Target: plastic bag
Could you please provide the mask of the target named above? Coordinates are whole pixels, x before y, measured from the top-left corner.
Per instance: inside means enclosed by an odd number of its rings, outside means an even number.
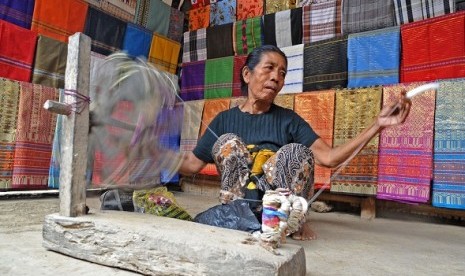
[[[134,211],[133,198],[133,191],[126,191],[124,190],[115,189],[109,190],[104,192],[100,197],[101,205],[101,210],[108,210],[127,211],[132,212]]]
[[[261,229],[261,225],[254,214],[251,210],[247,201],[238,199],[226,204],[219,205],[212,207],[205,211],[197,215],[194,219],[195,223],[196,222],[213,226],[244,231],[252,233]]]

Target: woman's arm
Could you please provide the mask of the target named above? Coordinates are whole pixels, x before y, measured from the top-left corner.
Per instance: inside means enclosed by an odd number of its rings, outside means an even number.
[[[315,157],[316,163],[320,165],[332,168],[336,167],[345,161],[355,151],[360,147],[364,147],[376,134],[386,127],[396,125],[404,122],[409,112],[411,105],[411,101],[405,97],[405,91],[403,91],[399,100],[391,105],[383,108],[380,113],[371,125],[364,129],[361,133],[351,140],[342,145],[332,148],[320,138],[315,141],[310,147]]]
[[[207,163],[206,163],[198,158],[191,152],[187,152],[183,157],[183,158],[179,171],[180,174],[188,176],[198,173],[201,169],[205,167]]]

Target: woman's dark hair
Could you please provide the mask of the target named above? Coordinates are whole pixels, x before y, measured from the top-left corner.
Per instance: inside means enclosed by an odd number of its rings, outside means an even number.
[[[285,61],[287,67],[287,58],[285,54],[276,46],[272,45],[263,45],[261,46],[256,48],[252,50],[252,51],[247,57],[245,63],[241,69],[240,77],[241,85],[241,90],[243,95],[247,95],[247,92],[248,86],[243,77],[242,72],[244,68],[244,67],[248,67],[250,71],[253,71],[256,66],[261,60],[262,57],[264,53],[274,52],[279,54],[283,57]]]

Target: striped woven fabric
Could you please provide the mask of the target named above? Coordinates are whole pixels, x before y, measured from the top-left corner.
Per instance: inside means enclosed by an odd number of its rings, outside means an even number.
[[[192,151],[196,145],[199,137],[200,129],[202,120],[202,116],[204,105],[204,100],[197,100],[193,101],[187,101],[183,103],[184,111],[182,127],[180,141],[180,151],[185,152]]]
[[[197,30],[184,33],[183,48],[183,54],[182,61],[183,63],[190,62],[206,60],[207,58],[206,28],[202,28]]]
[[[274,103],[279,106],[293,110],[294,108],[294,94],[283,94],[285,95],[280,94],[275,98]]]
[[[331,39],[325,40],[309,44],[305,44],[304,49],[304,79],[303,90],[308,91],[321,90],[335,88],[345,88],[347,84],[347,37],[339,37]]]
[[[142,26],[154,32],[163,36],[167,36],[169,27],[171,8],[170,6],[159,0],[138,0],[135,17],[134,23]]]
[[[215,99],[205,100],[204,105],[204,109],[202,117],[202,124],[200,129],[200,133],[199,138],[207,131],[207,127],[211,122],[216,115],[222,111],[229,109],[230,105],[230,98],[226,99]],[[213,175],[219,175],[216,166],[213,164],[207,164],[207,166],[202,169],[198,174]]]
[[[282,11],[275,13],[271,14],[267,14],[262,17],[263,27],[263,44],[269,44],[277,46],[280,48],[295,45],[302,44],[302,8],[294,8],[296,9]]]
[[[87,1],[88,3],[91,2],[90,4],[96,4],[96,7],[115,17],[116,17],[126,22],[133,22],[135,17],[135,8],[138,1],[132,0],[133,1],[119,0],[98,0],[96,1]]]
[[[296,8],[296,1],[294,0],[265,0],[265,14],[270,14],[277,13],[277,12]]]
[[[369,126],[380,111],[382,92],[380,87],[371,88],[347,90],[347,89],[336,91],[336,95],[333,142],[333,146],[338,146],[343,144],[358,135],[360,131]],[[379,137],[377,134],[349,163],[332,181],[330,191],[335,192],[357,194],[375,195],[377,191],[378,159],[378,153]]]
[[[21,81],[25,81],[29,82],[31,78],[32,68],[37,37],[36,33],[5,21],[0,20],[0,77]]]
[[[195,61],[197,62],[184,63],[182,64],[181,85],[180,97],[185,101],[195,100],[199,100],[204,98],[205,83],[205,61]]]
[[[154,33],[153,36],[149,53],[149,62],[153,63],[156,67],[160,69],[171,73],[176,74],[181,45],[177,42],[164,37]]]
[[[329,0],[329,1],[318,3],[313,3],[303,6],[302,13],[303,35],[303,43],[312,43],[318,41],[332,38],[341,33],[341,14],[342,10],[341,5],[342,0]]]
[[[87,15],[84,33],[89,36],[92,40],[91,50],[104,55],[109,55],[121,49],[127,24],[123,21],[92,7],[89,7]]]
[[[52,146],[52,151],[49,171],[48,182],[48,188],[58,189],[59,187],[60,168],[61,160],[61,140],[63,120],[64,115],[57,115],[57,118]],[[61,103],[64,96],[64,90],[60,88],[59,93],[59,98]]]
[[[400,28],[396,26],[367,32],[352,34],[348,35],[348,47],[347,51],[348,59],[348,88],[372,86],[379,85],[394,84],[399,83],[400,51]]]
[[[35,0],[35,4],[32,21],[31,30],[35,32],[58,40],[64,42],[68,42],[68,37],[78,32],[83,32],[87,16],[88,4],[80,0]]]
[[[285,78],[285,82],[280,94],[293,93],[298,93],[303,91],[303,56],[304,44],[299,44],[301,45],[297,45],[281,48],[281,49],[285,54],[287,58],[288,62],[287,69],[287,73]]]
[[[426,203],[430,197],[430,187],[432,172],[432,158],[433,150],[435,91],[432,90],[412,99],[412,106],[405,122],[400,125],[383,129],[380,135],[378,166],[378,181],[377,198],[410,202],[419,202]],[[383,90],[383,105],[386,106],[391,104],[399,98],[401,91],[408,91],[420,85],[422,83],[414,83],[412,84],[403,84],[392,86],[385,86]]]
[[[457,209],[465,209],[465,137],[464,133],[465,117],[465,79],[454,80],[441,82],[436,97],[436,104],[434,134],[434,164],[432,206]]]
[[[333,127],[334,119],[335,97],[335,90],[328,90],[326,91],[300,93],[295,96],[295,102],[294,111],[302,117],[312,128],[328,145],[332,146],[333,142]],[[314,177],[314,189],[320,189],[324,184],[329,184],[331,175],[331,169],[316,165],[315,164]],[[328,185],[326,189],[331,188]]]
[[[207,59],[205,66],[205,87],[204,98],[207,99],[232,97],[233,71],[233,67],[234,59],[233,55],[232,56],[214,59]]]
[[[235,22],[236,20],[236,0],[220,0],[222,1],[217,1],[213,4],[211,0],[210,9],[210,26],[214,26],[226,24]]]
[[[191,9],[188,16],[189,23],[188,27],[189,31],[193,31],[199,29],[208,27],[210,23],[210,5],[207,5],[207,6]]]
[[[180,42],[181,42],[183,35],[184,17],[184,12],[182,12],[176,9],[172,8],[171,9],[168,31],[167,33],[167,37],[175,41]]]
[[[443,15],[445,14],[454,13],[456,9],[455,0],[395,0],[394,3],[395,8],[396,20],[397,25],[401,25],[404,24],[418,21]]]
[[[242,69],[245,64],[246,59],[248,55],[236,55],[238,56],[234,56],[233,73],[233,75],[232,96],[235,97],[245,96],[248,92],[242,92],[241,87],[241,83],[240,78],[242,73]]]
[[[163,108],[159,115],[157,120],[158,122],[157,126],[160,127],[161,131],[159,138],[160,138],[159,142],[161,147],[163,148],[172,150],[179,153],[180,147],[180,143],[181,131],[183,120],[183,105],[179,104],[173,107],[169,107]],[[175,182],[179,182],[179,174],[174,172],[169,169],[162,169],[160,173],[160,179],[161,183]]]
[[[212,59],[216,58],[232,56],[234,55],[233,44],[232,39],[233,41],[233,23],[225,24],[207,28],[206,31],[207,53],[207,59]]]
[[[33,84],[24,82],[20,82],[20,90],[16,139],[11,187],[14,189],[46,189],[48,186],[48,177],[51,158],[52,145],[56,123],[56,115],[44,109],[43,104],[48,100],[58,100],[59,93],[58,89]]]
[[[12,174],[13,170],[16,128],[17,128],[18,110],[19,102],[20,86],[19,82],[10,80],[8,79],[0,78],[0,106],[3,106],[0,110],[0,189],[6,189],[11,188]]]
[[[124,37],[122,45],[122,49],[130,55],[136,57],[143,57],[147,58],[150,48],[152,37],[152,33],[151,31],[133,23],[127,23],[126,31]]]
[[[388,27],[395,26],[395,11],[393,1],[379,0],[354,0],[350,1],[342,1],[342,33],[345,35]]]
[[[57,88],[64,88],[64,77],[66,68],[68,47],[69,46],[65,43],[39,34],[36,51],[33,72],[32,79],[32,83]]]
[[[401,75],[401,82],[425,81],[452,78],[457,78],[465,76],[465,34],[464,30],[465,20],[465,12],[461,11],[455,13],[421,21],[402,25],[401,28],[402,50]]]
[[[262,16],[264,12],[264,0],[237,0],[237,5],[236,16],[238,21],[243,20],[254,17]]]
[[[13,0],[0,0],[0,20],[3,20],[24,28],[26,29],[30,29],[32,20],[32,16],[34,8],[35,0],[25,0],[21,1]]]
[[[233,43],[234,51],[235,55],[249,54],[253,49],[262,45],[262,38],[261,17],[255,17],[239,21],[233,22]]]

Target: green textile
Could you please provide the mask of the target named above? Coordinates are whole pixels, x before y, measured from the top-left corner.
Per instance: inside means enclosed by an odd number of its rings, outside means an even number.
[[[228,57],[219,58],[208,60],[206,61],[205,70],[205,88],[204,97],[205,99],[220,98],[226,98],[232,96],[233,70],[233,63],[234,59],[232,55]]]
[[[245,54],[249,54],[253,49],[262,45],[261,36],[261,17],[255,17],[253,18],[249,18],[245,20],[235,22],[235,51],[237,55]]]

